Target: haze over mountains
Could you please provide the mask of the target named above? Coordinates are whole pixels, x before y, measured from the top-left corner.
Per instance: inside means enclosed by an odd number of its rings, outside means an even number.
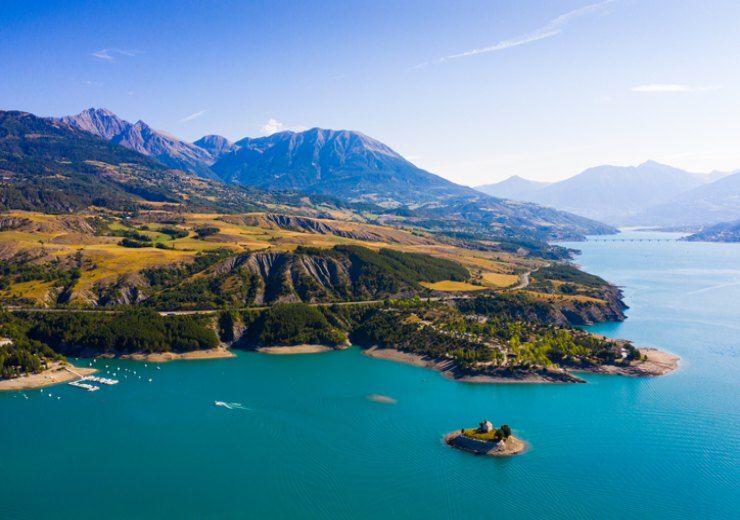
[[[664,203],[649,208],[635,218],[635,222],[642,221],[649,222],[659,226],[674,226],[678,225],[698,227],[740,219],[740,170],[717,180],[700,185],[690,190],[680,193]]]
[[[545,187],[552,183],[546,182],[529,180],[516,175],[514,175],[498,183],[475,186],[477,190],[492,196],[515,200],[527,200]]]
[[[693,173],[652,161],[648,161],[637,166],[626,167],[605,165],[592,168],[563,181],[545,185],[519,178],[511,178],[499,183],[477,187],[484,193],[542,204],[614,225],[695,226],[740,218],[740,189],[732,178],[738,175],[715,172],[708,174]]]

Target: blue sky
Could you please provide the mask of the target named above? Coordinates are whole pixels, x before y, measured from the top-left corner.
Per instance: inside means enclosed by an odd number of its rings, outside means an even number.
[[[499,180],[514,174],[541,180],[560,180],[595,164],[636,164],[650,158],[695,171],[740,169],[740,3],[736,0],[609,0],[471,1],[211,2],[126,0],[37,2],[4,0],[0,12],[0,107],[48,115],[72,114],[91,106],[108,108],[132,122],[140,119],[189,141],[211,132],[235,139],[282,129],[317,127],[359,130],[389,145],[419,165],[457,182],[472,185]]]

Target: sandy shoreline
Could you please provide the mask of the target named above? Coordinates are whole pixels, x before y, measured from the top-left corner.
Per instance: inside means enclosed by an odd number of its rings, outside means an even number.
[[[583,380],[570,372],[575,372],[611,375],[622,375],[634,377],[648,377],[664,375],[678,368],[679,357],[666,352],[650,348],[639,349],[641,353],[647,356],[648,360],[633,362],[630,366],[624,367],[609,365],[586,369],[574,369],[570,371],[563,369],[543,370],[536,372],[516,372],[498,375],[486,374],[458,374],[452,360],[435,358],[405,352],[391,348],[380,348],[376,346],[363,350],[363,354],[369,357],[394,361],[431,369],[439,372],[446,378],[460,382],[490,384],[550,384],[583,383]]]
[[[0,380],[0,391],[12,391],[41,388],[71,381],[79,377],[67,369],[67,367],[79,374],[85,376],[95,373],[97,369],[85,367],[78,367],[60,362],[54,363],[46,370],[37,374],[30,374],[11,379],[4,379]]]
[[[483,384],[521,384],[562,383],[583,382],[579,378],[572,376],[565,376],[565,371],[558,371],[531,373],[513,373],[509,375],[471,374],[457,374],[453,360],[433,358],[406,352],[391,348],[372,347],[363,351],[364,355],[374,358],[395,361],[430,369],[440,372],[443,377],[460,382]]]
[[[259,347],[255,350],[258,352],[273,355],[289,355],[312,354],[321,353],[336,350],[338,349],[324,345],[310,344],[301,344],[303,345],[285,346]]]
[[[452,432],[444,437],[444,442],[451,447],[476,454],[497,457],[505,457],[517,455],[525,452],[527,447],[525,442],[512,435],[504,441],[497,443],[479,440],[470,438],[463,435],[459,432]]]
[[[623,367],[611,365],[602,366],[584,370],[577,370],[582,372],[609,375],[621,375],[631,377],[655,377],[665,375],[678,369],[679,365],[680,357],[670,353],[653,348],[642,348],[638,349],[641,354],[647,356],[647,360],[634,361],[628,366]]]
[[[217,359],[236,357],[235,354],[223,347],[217,347],[212,349],[199,350],[181,353],[168,352],[143,354],[144,353],[134,354],[128,354],[120,356],[120,359],[125,359],[139,361],[144,361],[156,363],[160,363],[178,360],[194,360]]]

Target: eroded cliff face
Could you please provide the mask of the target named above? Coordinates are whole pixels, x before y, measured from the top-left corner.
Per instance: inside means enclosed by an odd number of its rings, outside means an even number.
[[[280,252],[259,252],[242,255],[214,267],[214,273],[225,277],[237,276],[251,280],[253,288],[253,304],[304,302],[310,303],[326,301],[338,301],[350,299],[368,299],[377,296],[378,292],[364,287],[360,282],[362,267],[346,255],[327,255]],[[396,294],[392,287],[383,294]]]
[[[31,224],[31,222],[28,218],[9,216],[0,216],[0,231],[6,231],[15,230]]]
[[[603,288],[603,292],[601,301],[567,301],[563,303],[554,304],[558,311],[567,321],[570,325],[589,325],[612,321],[622,321],[626,318],[624,311],[628,308],[622,299],[622,294],[621,290],[613,286],[608,286]]]
[[[209,308],[200,297],[206,293],[217,296],[220,305],[239,307],[301,302],[308,303],[375,300],[391,297],[405,297],[428,292],[415,281],[403,275],[408,273],[392,271],[348,251],[300,250],[293,251],[267,251],[243,253],[225,258],[201,272],[183,279],[169,287],[152,287],[148,277],[139,273],[99,283],[94,291],[73,291],[65,296],[65,303],[76,300],[93,305],[116,305],[138,303],[154,298],[161,298],[155,306],[168,309],[179,308],[174,304],[187,302],[186,308]]]

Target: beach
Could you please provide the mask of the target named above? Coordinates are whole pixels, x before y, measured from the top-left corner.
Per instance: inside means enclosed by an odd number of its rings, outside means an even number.
[[[257,352],[274,355],[289,355],[312,354],[321,353],[336,350],[335,348],[323,345],[311,344],[300,344],[302,345],[286,346],[280,346],[262,347],[256,348]]]
[[[500,375],[484,374],[471,374],[459,372],[452,360],[448,359],[431,358],[416,354],[404,352],[393,348],[382,348],[374,346],[363,351],[363,354],[369,357],[394,361],[430,369],[440,372],[444,378],[467,383],[492,384],[522,384],[563,383],[584,382],[579,378],[575,377],[560,369],[534,372],[514,371]]]
[[[644,360],[633,361],[627,366],[604,365],[584,370],[579,369],[576,371],[591,373],[609,375],[620,375],[632,377],[655,377],[665,375],[678,369],[679,365],[680,357],[670,353],[653,348],[638,348],[640,354],[648,358]]]
[[[199,360],[212,359],[231,358],[236,355],[224,347],[218,347],[211,349],[199,350],[181,353],[169,352],[142,354],[144,353],[122,355],[120,359],[128,359],[138,361],[144,361],[158,363],[180,360]]]
[[[55,362],[47,369],[37,374],[30,374],[10,379],[4,379],[0,380],[0,391],[13,391],[40,388],[71,381],[79,378],[78,374],[82,376],[86,376],[97,372],[97,369],[85,367],[76,367],[63,362]],[[76,374],[67,369],[71,368]]]

